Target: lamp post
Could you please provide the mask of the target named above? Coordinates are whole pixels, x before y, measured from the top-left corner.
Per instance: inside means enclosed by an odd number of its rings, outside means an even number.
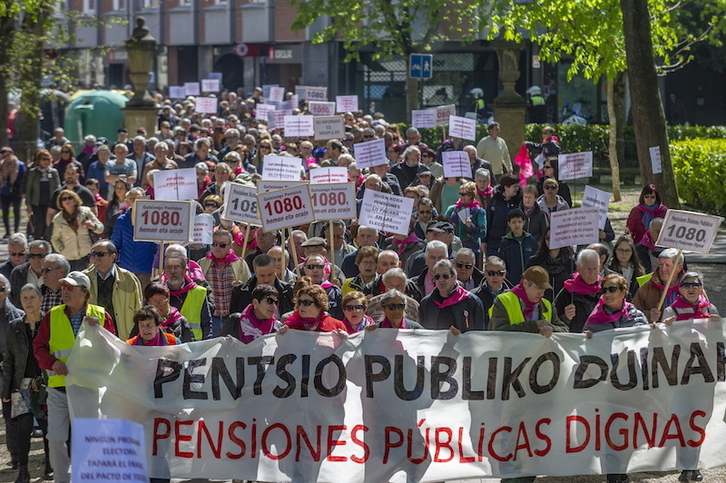
[[[131,36],[124,42],[130,64],[130,77],[133,87],[134,95],[127,103],[124,109],[126,127],[133,132],[140,127],[144,127],[147,133],[152,133],[156,131],[157,106],[147,89],[153,66],[153,60],[157,51],[157,42],[146,25],[144,17],[137,17],[136,26]]]

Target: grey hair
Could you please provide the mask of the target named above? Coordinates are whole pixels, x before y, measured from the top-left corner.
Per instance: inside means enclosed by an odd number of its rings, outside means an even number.
[[[381,305],[385,305],[391,300],[395,298],[401,299],[406,306],[408,305],[406,296],[398,290],[394,289],[388,291],[381,296],[380,301]]]
[[[413,145],[411,145],[406,148],[402,156],[404,160],[414,151],[420,154],[420,150],[417,146]]]
[[[590,249],[584,249],[578,253],[576,263],[577,267],[582,266],[582,264],[588,261],[592,261],[598,264],[600,263],[600,256],[597,251]]]
[[[57,268],[61,268],[63,272],[63,277],[67,276],[71,269],[70,264],[65,256],[61,254],[55,253],[51,253],[46,256],[46,261],[50,261],[58,266]]]
[[[696,278],[699,282],[703,283],[703,279],[702,275],[697,272],[693,271],[689,271],[684,274],[679,280],[679,284],[681,284],[686,280],[692,278]]]
[[[442,241],[438,240],[432,240],[427,243],[425,250],[425,254],[428,255],[430,251],[431,250],[435,249],[439,249],[443,250],[447,253],[448,253],[448,249],[446,245]]]
[[[433,269],[434,273],[438,268],[445,267],[449,270],[449,273],[456,278],[457,272],[454,266],[450,259],[441,259],[443,260],[439,260],[434,266]]]
[[[459,257],[459,255],[465,256],[470,258],[474,260],[475,262],[476,258],[474,253],[471,249],[463,247],[463,248],[459,249],[457,252],[455,259]]]
[[[174,251],[165,255],[165,264],[167,264],[169,260],[174,259],[182,260],[181,261],[183,266],[185,270],[187,265],[187,260],[185,256],[178,252]]]
[[[475,179],[478,178],[485,178],[489,180],[490,180],[490,174],[488,170],[484,168],[480,168],[476,170],[475,175]]]
[[[198,138],[194,143],[194,149],[196,150],[200,149],[201,145],[203,144],[207,146],[207,147],[211,147],[211,143],[209,139],[207,138]]]
[[[409,280],[404,270],[399,267],[397,267],[389,270],[382,275],[384,286],[390,278],[396,278],[403,279],[405,283]]]
[[[28,241],[26,235],[22,233],[13,233],[8,239],[8,245],[13,244],[22,244],[26,249],[28,245]]]
[[[38,247],[42,247],[44,250],[46,254],[48,254],[52,252],[52,248],[51,243],[46,240],[35,240],[29,244],[29,249],[32,249]]]
[[[659,259],[664,258],[672,259],[674,261],[674,265],[682,264],[683,260],[682,261],[682,256],[677,249],[673,248],[668,248],[663,250],[658,257]]]
[[[26,283],[28,284],[23,285],[20,291],[21,294],[27,291],[31,291],[35,293],[40,297],[42,298],[43,297],[42,292],[38,286],[34,284],[30,283]]]
[[[195,164],[195,169],[199,170],[203,170],[205,173],[209,173],[209,169],[208,165],[204,162],[199,162]]]

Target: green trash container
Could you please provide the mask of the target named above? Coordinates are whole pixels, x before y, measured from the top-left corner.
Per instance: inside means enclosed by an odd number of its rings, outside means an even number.
[[[112,144],[118,137],[117,130],[123,126],[124,115],[122,110],[128,99],[117,92],[106,90],[93,90],[81,94],[71,101],[67,107],[64,123],[65,135],[77,149],[81,149],[85,135],[92,134],[98,137],[106,137]]]

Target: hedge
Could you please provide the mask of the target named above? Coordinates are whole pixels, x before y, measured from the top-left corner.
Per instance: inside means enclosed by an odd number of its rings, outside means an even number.
[[[720,139],[692,139],[690,140],[670,142],[670,151],[675,175],[680,197],[688,204],[700,210],[717,213],[723,213],[726,206],[726,199],[723,195],[726,184],[726,140]]]

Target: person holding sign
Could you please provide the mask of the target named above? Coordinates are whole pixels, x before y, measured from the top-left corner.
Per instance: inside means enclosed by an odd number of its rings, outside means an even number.
[[[345,317],[342,321],[346,327],[346,331],[351,334],[362,331],[367,327],[375,324],[375,321],[369,316],[366,313],[368,306],[368,298],[360,291],[355,290],[347,293],[343,298],[343,305]]]
[[[538,192],[540,196],[545,194],[543,186],[544,182],[548,179],[554,179],[558,182],[559,186],[558,194],[565,200],[569,207],[572,207],[572,200],[569,187],[565,181],[559,179],[558,168],[558,158],[556,157],[545,158],[542,168],[542,176],[538,179],[537,186]]]
[[[674,281],[679,279],[683,274],[683,259],[679,249],[669,248],[660,253],[658,260],[658,269],[637,279],[640,286],[633,299],[634,305],[648,316],[650,322],[655,323],[661,319],[661,313],[660,300],[669,278]],[[667,288],[667,293],[664,302],[666,307],[674,303],[678,295],[679,287],[678,283],[671,283]]]
[[[455,229],[455,233],[461,240],[463,246],[472,250],[479,259],[482,252],[482,244],[486,238],[487,230],[487,219],[486,212],[476,199],[476,183],[469,181],[462,184],[459,189],[459,200],[453,205],[449,206],[446,210],[445,215],[453,225]]]
[[[584,327],[584,332],[589,340],[594,333],[612,329],[642,325],[647,325],[648,321],[644,314],[633,305],[626,301],[629,285],[625,278],[617,274],[609,274],[602,281],[601,296],[596,306],[588,317]]]
[[[626,224],[627,229],[633,240],[636,245],[640,243],[646,231],[649,229],[651,221],[655,218],[664,218],[667,210],[667,207],[661,203],[660,195],[655,185],[649,184],[642,189],[639,200],[639,205],[633,208],[628,217]]]
[[[342,321],[327,314],[329,301],[325,289],[306,276],[301,278],[296,284],[296,292],[295,310],[291,316],[287,318],[284,325],[276,333],[283,334],[290,329],[318,332],[335,332],[342,336],[347,338],[347,331],[345,325]]]
[[[402,292],[396,289],[389,289],[386,293],[381,295],[379,300],[385,316],[381,321],[374,325],[367,327],[367,330],[374,330],[378,328],[407,329],[424,329],[419,323],[406,317],[408,303],[410,303],[410,297],[408,297]]]
[[[697,272],[687,272],[681,278],[679,284],[679,294],[674,302],[663,311],[663,321],[666,325],[670,325],[675,321],[707,318],[712,321],[720,321],[721,318],[716,307],[708,301],[704,293],[703,282],[702,278]]]
[[[577,255],[577,271],[572,279],[565,281],[563,289],[556,295],[555,305],[558,316],[562,317],[569,327],[571,332],[581,333],[588,317],[597,304],[601,290],[600,265],[600,256],[595,250],[584,249]]]

